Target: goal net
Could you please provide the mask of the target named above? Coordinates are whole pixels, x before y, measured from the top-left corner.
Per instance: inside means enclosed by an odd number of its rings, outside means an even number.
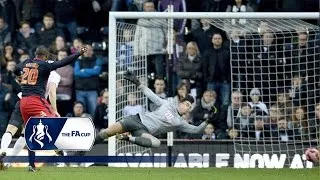
[[[109,55],[109,125],[127,116],[142,112],[150,111],[148,100],[136,87],[123,79],[123,73],[127,70],[134,72],[143,83],[152,89],[156,86],[152,83],[156,75],[166,76],[168,87],[175,88],[178,84],[178,80],[186,79],[176,74],[179,61],[182,56],[186,54],[186,45],[191,41],[195,41],[201,56],[212,47],[213,40],[212,36],[214,32],[218,32],[222,35],[223,41],[222,48],[226,49],[229,54],[230,76],[230,94],[228,108],[221,108],[223,119],[222,123],[226,126],[215,126],[216,132],[224,132],[225,136],[216,134],[215,138],[232,142],[234,150],[224,153],[232,153],[235,167],[267,167],[260,160],[265,153],[271,156],[276,155],[281,162],[281,157],[285,156],[283,163],[288,166],[300,166],[294,161],[304,161],[303,153],[307,148],[319,146],[319,136],[320,102],[319,98],[320,78],[320,68],[319,27],[311,24],[301,19],[317,17],[302,14],[300,19],[297,15],[288,13],[255,14],[245,13],[234,14],[230,13],[205,13],[149,13],[111,12],[110,16]],[[151,149],[116,140],[114,136],[108,140],[108,152],[109,156],[130,153],[134,154],[147,152],[152,154]],[[189,77],[189,93],[200,99],[204,90],[208,89],[206,77],[203,77],[198,85]],[[174,29],[176,20],[186,19],[186,32],[176,33]],[[221,102],[221,97],[224,92],[218,89],[214,89],[217,94],[217,101]],[[187,135],[183,136],[175,134],[174,139],[188,137],[192,137]],[[191,114],[186,120],[193,124],[193,118]],[[201,140],[201,136],[192,136],[194,141]],[[210,72],[210,68],[202,66],[201,71],[205,69]],[[244,163],[246,157],[249,158],[250,163]],[[165,150],[164,145],[162,144],[160,149]],[[198,33],[190,38],[191,33]],[[210,158],[214,158],[214,154],[210,154]]]

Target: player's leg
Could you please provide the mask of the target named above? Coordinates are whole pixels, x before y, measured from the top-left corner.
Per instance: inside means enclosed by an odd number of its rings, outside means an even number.
[[[117,122],[115,123],[106,129],[103,130],[99,132],[96,136],[95,140],[94,145],[101,143],[103,140],[109,138],[107,137],[111,137],[119,133],[121,133],[125,132],[123,127],[121,123]]]
[[[14,111],[13,111],[9,121],[8,125],[6,129],[6,131],[3,135],[1,139],[1,152],[5,154],[5,153],[7,149],[11,143],[12,139],[12,135],[13,137],[21,125],[22,127],[23,121],[21,116],[20,107],[20,102],[18,101],[15,106],[15,107]]]
[[[121,138],[121,140],[124,140],[129,141],[140,146],[145,147],[151,147],[155,148],[159,147],[161,143],[160,140],[150,134],[146,132],[145,132],[140,135],[142,136],[135,136],[136,133],[133,133],[133,136],[128,136],[126,135]]]

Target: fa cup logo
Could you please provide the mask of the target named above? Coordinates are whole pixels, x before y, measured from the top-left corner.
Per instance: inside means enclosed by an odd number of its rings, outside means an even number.
[[[43,125],[41,119],[38,125],[34,125],[33,128],[33,132],[29,139],[30,142],[32,142],[32,140],[33,140],[38,143],[41,147],[41,149],[44,145],[44,143],[42,141],[46,135],[48,137],[49,143],[52,141],[52,138],[48,132],[48,127],[47,125]]]

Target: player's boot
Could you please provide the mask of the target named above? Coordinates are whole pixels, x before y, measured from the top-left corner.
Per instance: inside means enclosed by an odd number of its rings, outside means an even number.
[[[32,166],[29,165],[28,167],[28,171],[31,172],[36,172],[36,168]]]
[[[125,134],[117,134],[116,137],[119,141],[120,140],[129,141],[129,136]]]
[[[5,155],[6,157],[6,152],[2,152],[0,156],[0,170],[2,170],[6,169],[5,166],[4,161]]]

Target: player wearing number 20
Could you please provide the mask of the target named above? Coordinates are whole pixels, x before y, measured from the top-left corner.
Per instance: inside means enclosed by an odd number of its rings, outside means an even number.
[[[182,116],[190,111],[194,102],[193,96],[188,95],[184,98],[178,106],[169,102],[169,101],[160,98],[156,95],[148,88],[140,83],[136,76],[130,72],[126,72],[124,78],[129,81],[136,85],[149,99],[159,107],[158,109],[152,112],[143,113],[126,117],[112,125],[108,128],[102,131],[97,135],[95,140],[95,144],[99,143],[108,137],[110,137],[119,133],[130,132],[132,136],[119,135],[117,139],[129,141],[138,145],[145,147],[160,147],[160,142],[155,136],[159,134],[168,132],[176,130],[188,133],[202,133],[208,122],[205,121],[198,126],[191,125],[184,120]]]
[[[30,117],[56,117],[55,113],[45,97],[46,87],[50,72],[64,66],[70,64],[74,61],[86,51],[86,47],[82,47],[79,52],[78,52],[59,61],[51,63],[47,62],[49,54],[46,48],[41,46],[37,48],[35,53],[36,57],[33,59],[28,59],[18,65],[15,73],[17,76],[21,76],[21,87],[22,97],[20,101],[20,109],[24,123],[25,125]],[[35,152],[28,150],[29,160],[29,171],[35,171]]]
[[[20,107],[24,124],[31,117],[39,117],[41,116],[54,117],[55,115],[51,107],[45,98],[45,94],[47,81],[51,71],[71,63],[75,60],[85,52],[86,48],[82,48],[79,52],[65,58],[65,59],[51,63],[49,63],[45,60],[47,60],[48,50],[44,47],[38,47],[35,53],[36,57],[33,59],[28,59],[21,63],[17,66],[16,75],[22,75],[21,82],[22,98],[20,102]]]

